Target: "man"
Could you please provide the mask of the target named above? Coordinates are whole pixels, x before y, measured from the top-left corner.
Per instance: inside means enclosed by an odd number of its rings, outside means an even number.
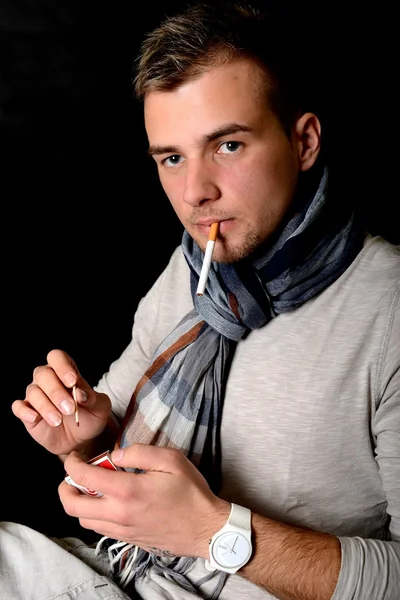
[[[357,216],[331,193],[329,171],[321,149],[322,123],[295,80],[298,57],[278,43],[282,32],[274,21],[246,5],[193,5],[160,25],[144,40],[137,66],[134,91],[144,103],[145,127],[163,188],[185,229],[182,242],[136,312],[131,342],[93,390],[84,379],[72,359],[59,349],[49,352],[47,364],[36,368],[24,400],[14,401],[13,411],[36,441],[65,461],[65,470],[76,484],[102,493],[101,498],[83,494],[63,480],[58,490],[65,511],[100,536],[93,548],[76,539],[51,540],[23,526],[3,522],[0,533],[3,598],[102,598],[187,599],[192,598],[314,600],[397,600],[400,587],[400,375],[399,248],[365,233]],[[204,294],[196,294],[210,228],[218,222],[218,232]],[[87,461],[110,447],[117,471],[87,465]]]

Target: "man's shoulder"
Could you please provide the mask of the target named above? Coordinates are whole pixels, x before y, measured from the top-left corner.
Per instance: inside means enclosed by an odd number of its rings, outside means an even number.
[[[384,281],[400,284],[400,245],[396,245],[379,236],[374,236],[369,233],[366,237],[363,247],[356,261],[356,266],[360,275],[366,278],[373,278],[376,280]]]
[[[398,296],[400,284],[400,247],[393,244],[381,237],[368,234],[360,251],[353,261],[341,276],[336,280],[319,296],[315,300],[315,305],[324,315],[333,314],[336,320],[341,316],[345,319],[354,319],[354,325],[368,321],[372,324],[378,315],[382,315],[383,323],[393,308],[393,303]]]
[[[338,279],[337,294],[343,293],[345,298],[352,304],[357,305],[359,313],[374,315],[378,313],[385,315],[389,314],[393,308],[393,304],[398,297],[400,285],[400,246],[393,244],[381,237],[368,234],[365,240],[363,247],[356,258],[344,274]]]
[[[190,270],[183,253],[181,245],[178,245],[172,252],[165,267],[161,273],[152,289],[150,291],[150,296],[157,301],[160,307],[165,306],[173,306],[175,311],[182,312],[187,312],[193,308],[190,286]]]
[[[168,263],[164,271],[164,275],[169,278],[172,278],[187,283],[190,276],[190,270],[187,262],[185,258],[183,253],[182,246],[178,245],[173,251],[170,256]]]

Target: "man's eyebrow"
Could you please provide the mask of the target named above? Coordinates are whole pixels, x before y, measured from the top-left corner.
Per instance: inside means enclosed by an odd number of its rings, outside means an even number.
[[[219,138],[234,134],[240,132],[250,132],[251,128],[245,125],[237,123],[228,123],[205,135],[200,137],[195,143],[197,146],[201,146],[210,142],[214,141]],[[179,146],[168,145],[164,146],[155,144],[150,146],[147,152],[151,156],[166,154],[181,154],[182,152]]]

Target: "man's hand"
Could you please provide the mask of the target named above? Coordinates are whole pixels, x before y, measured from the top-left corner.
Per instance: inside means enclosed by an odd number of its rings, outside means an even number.
[[[64,352],[60,350],[52,350],[47,356],[47,364],[35,368],[33,374],[33,381],[27,386],[25,399],[13,401],[12,408],[14,415],[22,421],[31,437],[48,450],[57,455],[67,454],[95,438],[103,431],[107,423],[111,410],[111,402],[107,395],[95,392],[81,376],[73,360]],[[76,399],[79,405],[79,427],[77,427],[75,416],[75,401],[72,394],[72,388],[76,384]]]
[[[227,520],[230,510],[230,504],[212,493],[205,479],[190,461],[178,450],[139,444],[135,444],[123,450],[117,450],[112,453],[112,459],[116,466],[124,468],[139,468],[146,472],[140,473],[121,471],[111,471],[87,464],[74,452],[65,460],[65,469],[76,483],[103,493],[102,498],[94,498],[80,494],[78,490],[64,482],[59,485],[59,494],[66,513],[79,519],[81,526],[111,538],[132,543],[152,553],[163,556],[188,556],[208,558],[209,539]]]

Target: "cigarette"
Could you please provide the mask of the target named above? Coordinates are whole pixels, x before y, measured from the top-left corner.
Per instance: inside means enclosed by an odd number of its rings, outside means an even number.
[[[205,252],[203,263],[196,292],[198,296],[203,295],[207,281],[211,265],[212,259],[215,243],[218,233],[219,223],[212,223],[210,230]]]
[[[74,397],[75,403],[75,416],[76,426],[79,427],[79,416],[78,403],[76,397],[76,385],[74,385],[72,389],[73,399]]]

